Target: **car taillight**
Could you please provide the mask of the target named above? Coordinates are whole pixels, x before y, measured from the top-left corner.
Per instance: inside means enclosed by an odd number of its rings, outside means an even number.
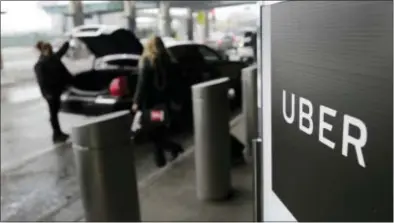
[[[126,77],[119,77],[114,79],[113,79],[109,87],[109,89],[110,95],[115,96],[125,96],[123,95],[127,94],[127,81]]]

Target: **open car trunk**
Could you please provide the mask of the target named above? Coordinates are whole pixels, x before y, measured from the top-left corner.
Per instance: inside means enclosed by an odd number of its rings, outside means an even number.
[[[120,28],[110,33],[105,33],[95,36],[88,35],[84,36],[83,33],[85,31],[90,31],[82,29],[79,34],[75,37],[83,42],[93,55],[98,58],[110,55],[119,54],[128,54],[141,55],[143,51],[143,46],[138,38],[134,34],[134,33],[128,30]]]
[[[129,92],[134,92],[137,80],[137,75],[134,71],[123,69],[126,67],[133,68],[138,65],[138,59],[124,59],[123,55],[133,55],[137,56],[142,55],[143,47],[139,39],[131,31],[121,28],[114,29],[109,32],[104,32],[93,36],[91,32],[95,32],[101,28],[99,27],[90,27],[92,28],[82,26],[75,31],[72,37],[77,39],[85,44],[85,45],[94,56],[96,61],[100,59],[108,59],[107,64],[116,66],[111,68],[99,69],[94,69],[77,73],[75,76],[73,85],[70,89],[71,92],[80,95],[92,96],[109,93],[109,87],[112,80],[118,77],[125,76],[127,77],[129,88]]]
[[[127,78],[128,85],[128,89],[130,93],[134,93],[136,85],[138,78],[138,74],[134,73],[130,71],[112,70],[92,70],[84,72],[78,74],[74,78],[73,84],[70,90],[73,93],[83,96],[93,96],[98,95],[109,94],[109,87],[113,79],[123,76]]]

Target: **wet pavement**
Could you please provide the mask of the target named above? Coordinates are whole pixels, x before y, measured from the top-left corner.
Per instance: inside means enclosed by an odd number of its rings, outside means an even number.
[[[3,69],[1,71],[1,86],[18,84],[24,82],[35,81],[35,76],[33,70],[34,65],[38,58],[38,54],[34,47],[10,47],[6,48],[2,48]],[[62,60],[71,73],[75,73],[81,71],[90,69],[92,66],[93,59],[92,57],[75,60],[72,60],[66,57],[63,57]]]
[[[73,166],[68,163],[72,162],[72,155],[69,144],[54,145],[51,141],[51,134],[46,103],[41,98],[36,83],[31,83],[18,85],[13,87],[1,87],[1,94],[1,210],[1,220],[35,220],[32,217],[40,213],[73,198],[69,196],[76,192],[68,189],[72,183]],[[73,126],[86,119],[87,117],[64,114],[60,116],[62,126],[67,133]],[[26,215],[20,215],[21,211],[26,211]]]
[[[54,146],[51,140],[51,129],[49,123],[49,116],[46,102],[42,99],[37,87],[34,83],[8,88],[2,87],[1,92],[2,97],[1,104],[1,168],[12,165],[20,160],[22,160],[40,153],[43,151],[51,150]],[[86,119],[86,117],[66,114],[61,114],[60,118],[63,129],[67,132],[75,125]]]
[[[64,208],[75,203],[79,196],[79,187],[76,177],[73,154],[70,143],[53,145],[51,141],[51,131],[48,118],[47,105],[41,98],[34,82],[8,87],[2,86],[1,111],[1,221],[38,221],[59,212]],[[156,171],[151,155],[150,145],[141,145],[135,149],[136,164],[138,180],[143,179]],[[67,114],[60,114],[61,127],[69,133],[72,127],[79,124],[89,117]],[[191,137],[182,135],[178,140],[183,141]]]

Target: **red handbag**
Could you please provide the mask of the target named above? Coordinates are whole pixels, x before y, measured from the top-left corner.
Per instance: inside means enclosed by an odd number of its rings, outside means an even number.
[[[148,109],[141,111],[137,111],[134,115],[132,124],[131,129],[132,132],[137,132],[141,129],[144,129],[148,131],[151,131],[158,127],[169,127],[170,125],[170,121],[168,111],[165,107],[166,106],[158,106],[152,109]]]

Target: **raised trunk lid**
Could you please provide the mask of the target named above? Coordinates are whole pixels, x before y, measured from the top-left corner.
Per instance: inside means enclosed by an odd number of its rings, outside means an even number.
[[[141,55],[143,51],[143,46],[140,41],[135,35],[134,33],[130,31],[123,28],[111,26],[99,25],[86,25],[74,28],[71,33],[71,37],[80,39],[96,58],[117,54],[128,54]]]

